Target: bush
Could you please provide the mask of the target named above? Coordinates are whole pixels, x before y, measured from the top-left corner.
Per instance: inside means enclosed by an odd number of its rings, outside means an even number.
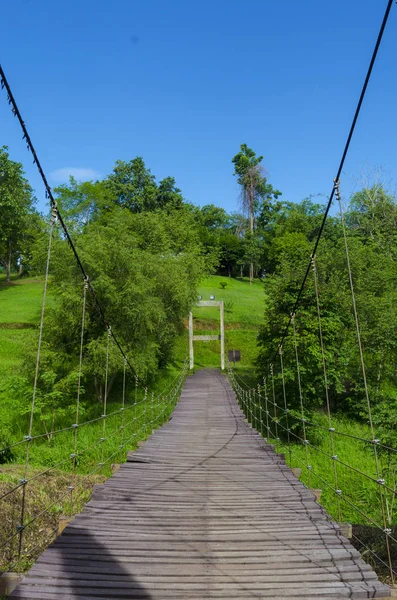
[[[229,312],[228,313],[232,312],[232,311],[235,306],[235,305],[234,301],[229,300],[224,302],[224,306],[225,312]]]
[[[0,432],[0,465],[2,464],[11,463],[14,458],[14,453],[13,453],[11,448],[9,448],[10,442],[8,438],[8,434]]]

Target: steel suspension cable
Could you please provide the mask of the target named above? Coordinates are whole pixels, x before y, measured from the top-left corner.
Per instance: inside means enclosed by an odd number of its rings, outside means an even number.
[[[31,445],[33,429],[33,424],[35,409],[35,405],[37,390],[41,357],[41,350],[43,337],[44,319],[46,306],[50,264],[53,235],[57,219],[57,213],[53,208],[50,225],[50,231],[47,254],[46,263],[44,286],[40,320],[38,345],[37,349],[35,370],[29,424],[28,435],[24,437],[27,440],[24,473],[21,483],[23,484],[22,493],[20,523],[17,529],[19,533],[18,556],[21,556],[23,538],[23,534],[25,527],[25,522],[26,489]]]
[[[318,282],[316,262],[316,257],[313,255],[312,262],[312,267],[316,299],[316,303],[318,322],[319,337],[321,352],[323,370],[324,384],[329,429],[330,443],[332,455],[336,457],[334,438],[334,429],[332,426],[332,421],[329,396],[329,389],[325,354],[325,350],[322,327],[322,323],[320,306]],[[337,463],[335,459],[333,463],[335,489],[338,489],[338,480]],[[337,499],[338,518],[339,522],[341,519],[341,513],[340,498]]]
[[[1,88],[6,90],[9,104],[10,104],[14,115],[17,118],[23,133],[23,138],[26,142],[28,150],[32,153],[33,161],[36,165],[45,188],[46,197],[50,202],[51,208],[57,212],[57,217],[83,277],[84,281],[88,282],[89,289],[94,301],[95,305],[101,316],[104,325],[108,330],[110,326],[103,309],[99,301],[95,291],[91,284],[87,273],[83,265],[64,220],[57,207],[57,204],[50,187],[34,146],[26,125],[23,119],[2,66],[0,64],[0,82]],[[123,356],[127,361],[127,363],[132,372],[136,375],[135,370],[129,360],[116,336],[113,331],[112,338]]]
[[[283,396],[284,402],[284,407],[286,418],[287,437],[289,456],[290,454],[290,464],[292,463],[291,452],[291,446],[290,433],[288,413],[286,389],[284,370],[283,352],[283,348],[284,347],[280,346],[279,351],[281,371],[282,381]]]
[[[393,2],[393,0],[388,0],[386,8],[369,64],[364,82],[355,111],[339,165],[337,169],[334,181],[339,181],[350,146],[351,142],[366,93],[373,69],[388,20]],[[320,239],[322,235],[335,193],[335,187],[333,186],[314,245],[308,265],[295,302],[290,312],[290,317],[280,340],[278,347],[283,344],[292,323],[292,317],[296,312],[299,305],[306,281],[309,275],[311,267],[311,260],[316,254]],[[276,350],[274,356],[270,362],[274,362],[277,355],[278,350]]]
[[[308,446],[308,442],[306,432],[306,424],[304,416],[304,412],[303,397],[301,381],[300,366],[298,354],[298,349],[296,332],[295,315],[292,315],[291,320],[293,327],[293,334],[294,346],[296,365],[297,378],[301,412],[303,431],[305,450],[306,459],[306,463],[308,471],[308,484],[310,488],[310,473],[311,467],[309,464]]]
[[[79,368],[77,392],[76,405],[75,421],[74,425],[73,440],[72,469],[72,482],[70,487],[71,489],[71,509],[73,512],[73,501],[75,485],[75,480],[77,461],[77,446],[79,426],[80,401],[83,357],[84,339],[85,323],[86,305],[88,282],[84,280],[83,291],[82,314],[80,340],[79,363]]]
[[[351,294],[354,319],[359,350],[360,362],[364,386],[365,396],[367,407],[368,416],[372,438],[375,439],[374,427],[373,423],[371,403],[366,373],[366,370],[362,340],[357,308],[351,265],[349,248],[347,238],[344,215],[340,191],[340,183],[338,178],[334,186],[339,206],[342,228],[348,275]],[[387,524],[385,506],[385,501],[382,486],[379,487],[380,502],[382,510],[382,514],[385,531],[387,528]],[[376,474],[379,481],[381,477],[377,447],[375,443],[373,446]],[[386,533],[386,545],[390,569],[390,573],[393,584],[394,578],[392,566],[391,554],[388,535]]]

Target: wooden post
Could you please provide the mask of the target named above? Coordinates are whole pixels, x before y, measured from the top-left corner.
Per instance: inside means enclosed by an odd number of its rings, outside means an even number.
[[[0,575],[0,597],[7,597],[13,592],[17,585],[22,581],[23,577],[23,573],[6,572]]]
[[[60,516],[58,525],[57,536],[61,535],[64,530],[69,523],[73,520],[73,517],[69,516],[65,516],[63,515],[61,516]]]
[[[194,367],[194,363],[193,342],[193,316],[191,310],[189,313],[189,345],[190,365],[190,369],[191,371]]]
[[[350,523],[346,522],[342,522],[338,523],[340,530],[341,534],[345,537],[349,539],[352,539],[353,535],[352,530],[352,526]]]
[[[225,370],[225,355],[224,342],[225,338],[224,331],[224,301],[219,301],[212,300],[208,301],[199,301],[196,306],[219,306],[220,310],[220,335],[193,335],[193,317],[192,312],[189,312],[189,345],[190,367],[191,371],[194,367],[194,360],[193,341],[211,341],[220,340],[221,344],[221,369]]]
[[[220,303],[220,331],[221,353],[221,369],[224,370],[225,368],[225,363],[224,342],[224,303],[222,300]]]
[[[315,498],[317,502],[320,502],[322,491],[321,489],[313,489],[311,490],[314,494]]]

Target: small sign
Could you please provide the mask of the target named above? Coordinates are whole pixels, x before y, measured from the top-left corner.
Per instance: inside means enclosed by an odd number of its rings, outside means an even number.
[[[210,295],[210,300],[215,300],[215,296],[214,295]]]
[[[198,295],[198,300],[201,301],[202,299],[202,295]]]
[[[235,365],[235,363],[240,361],[241,359],[241,357],[240,350],[229,350],[228,353],[228,358],[229,362],[233,362]]]

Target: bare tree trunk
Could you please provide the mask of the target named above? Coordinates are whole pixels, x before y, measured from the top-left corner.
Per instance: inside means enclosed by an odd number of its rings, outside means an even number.
[[[12,256],[12,252],[11,239],[8,244],[8,249],[6,261],[6,282],[9,283],[11,278],[11,266]]]
[[[382,350],[381,354],[377,377],[376,392],[378,392],[379,391],[381,376],[382,371],[383,367],[383,352]]]
[[[249,206],[250,220],[250,226],[251,236],[254,232],[254,198],[255,198],[253,177],[251,175],[250,190]],[[249,273],[250,285],[252,284],[254,277],[254,268],[253,261],[251,260],[249,269]]]
[[[106,398],[106,402],[108,400],[111,389],[113,385],[115,379],[115,375],[113,375],[108,382]]]

